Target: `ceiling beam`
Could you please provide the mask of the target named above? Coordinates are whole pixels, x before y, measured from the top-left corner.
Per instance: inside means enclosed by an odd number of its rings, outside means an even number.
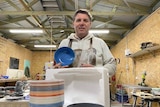
[[[95,0],[92,4],[92,8],[99,2],[102,0]]]
[[[50,30],[51,28],[52,27],[44,28],[18,28],[20,27],[17,28],[13,27],[15,28],[9,27],[0,27],[0,31],[12,29],[46,29]],[[129,30],[129,28],[105,28],[107,29],[101,28],[91,28],[94,29],[99,29],[104,30],[102,29],[107,30],[105,29],[112,30]],[[73,31],[75,29],[71,28],[53,28],[51,29],[55,31],[58,30],[62,30],[69,31]]]
[[[143,11],[147,12],[150,7],[139,4],[133,3],[129,1],[125,1],[127,2],[127,6],[126,3],[125,4],[124,0],[101,0],[100,2],[105,5],[106,4],[107,5],[111,5],[112,6],[113,4],[113,8],[115,6],[117,6],[117,8],[122,8],[129,9],[133,12],[141,12],[139,11],[143,12],[141,11],[145,12]],[[156,2],[160,0],[156,0],[153,4],[153,6],[158,3],[159,2]]]
[[[51,11],[0,11],[0,14],[3,15],[73,15],[75,11],[53,11],[55,12]],[[90,13],[93,15],[128,15],[126,16],[131,15],[148,15],[148,13],[146,12],[105,12],[99,11],[95,11]]]
[[[29,7],[28,3],[26,1],[20,0],[19,0],[21,4],[22,4],[26,11],[33,11],[32,7]],[[31,15],[31,16],[36,23],[37,23],[40,28],[44,28],[44,26],[42,26],[40,22],[41,22],[38,16],[36,15]],[[48,35],[50,35],[48,31],[46,29],[42,29],[47,33],[46,38],[47,40],[53,42],[54,44],[57,43],[53,40],[50,40],[50,36]]]
[[[40,1],[38,0],[34,0],[27,5],[30,7],[31,7],[38,2]]]
[[[4,20],[0,20],[0,25],[3,25],[13,23],[24,20],[28,17],[30,16],[22,16],[20,17],[15,18]]]
[[[17,10],[21,10],[19,7],[10,0],[4,0],[10,4],[8,5],[10,5],[16,9]]]
[[[131,9],[121,0],[115,0],[117,1],[113,0],[103,0],[101,1],[103,4],[110,5],[114,5],[112,6],[116,5],[117,7],[123,9],[121,8],[127,9]],[[146,6],[140,5],[133,3],[129,3],[129,4],[132,8],[133,11],[142,11],[140,12],[144,11],[147,11],[148,9],[148,7]],[[128,0],[127,2],[129,2]]]

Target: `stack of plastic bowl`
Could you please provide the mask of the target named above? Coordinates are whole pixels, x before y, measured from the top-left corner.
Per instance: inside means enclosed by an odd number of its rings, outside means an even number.
[[[33,81],[29,81],[30,85],[30,97],[29,99],[30,103],[30,107],[62,107],[64,102],[64,81],[62,80],[31,80]]]

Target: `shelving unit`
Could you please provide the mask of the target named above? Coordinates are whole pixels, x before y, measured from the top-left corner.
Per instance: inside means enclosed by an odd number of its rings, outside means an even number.
[[[154,56],[155,56],[155,52],[153,52],[159,49],[160,49],[160,48],[159,44],[158,46],[155,46],[143,49],[144,50],[137,51],[137,52],[127,56],[133,58],[134,58],[145,54],[150,53]]]

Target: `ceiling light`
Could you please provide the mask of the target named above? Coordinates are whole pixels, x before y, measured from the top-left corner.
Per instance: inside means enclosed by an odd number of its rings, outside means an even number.
[[[55,45],[34,45],[34,47],[43,48],[55,48],[57,46]]]
[[[109,30],[89,30],[89,33],[109,33]]]
[[[31,30],[27,29],[18,29],[20,30],[16,29],[10,29],[12,30],[8,30],[12,33],[43,33],[43,30],[38,29],[40,30],[36,29],[38,30],[34,29],[29,29]]]

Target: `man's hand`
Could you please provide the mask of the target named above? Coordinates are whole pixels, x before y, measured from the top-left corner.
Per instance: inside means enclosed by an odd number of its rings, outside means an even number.
[[[56,69],[63,68],[68,68],[70,66],[61,66],[61,63],[56,63],[58,64],[55,64],[54,68]]]
[[[80,68],[81,67],[95,67],[91,64],[81,64]]]

